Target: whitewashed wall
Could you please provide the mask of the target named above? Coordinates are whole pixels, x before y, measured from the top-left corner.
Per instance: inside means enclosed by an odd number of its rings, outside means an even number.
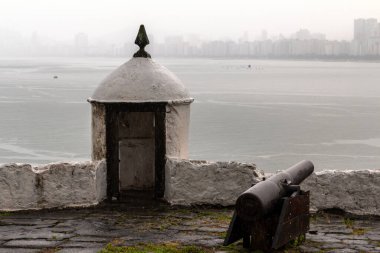
[[[166,181],[165,198],[169,203],[177,205],[193,205],[206,204],[227,206],[235,204],[237,197],[254,183],[262,179],[263,173],[252,164],[233,162],[217,162],[197,161],[174,159],[168,158],[166,165]],[[335,171],[331,170],[314,173],[300,187],[304,190],[310,190],[311,194],[311,208],[316,211],[337,208],[349,213],[359,215],[380,215],[380,170],[363,170]]]
[[[63,207],[72,207],[96,205],[106,197],[106,164],[104,160],[96,162],[64,163],[55,163],[34,167],[28,164],[8,164],[0,165],[0,211],[6,211]],[[238,196],[253,184],[261,180],[264,175],[262,171],[256,169],[255,164],[232,162],[216,162],[185,160],[168,158],[166,163],[165,198],[169,203],[177,205],[202,205],[202,204],[227,206],[234,205]],[[311,190],[311,209],[320,210],[335,208],[357,215],[380,215],[380,170],[363,170],[337,171],[330,170],[315,173],[301,185],[303,190]]]
[[[96,205],[106,197],[106,166],[104,161],[96,162],[64,163],[55,163],[33,167],[28,164],[6,164],[0,165],[0,210],[7,211],[61,207],[70,207]]]
[[[197,205],[206,204],[227,206],[234,205],[237,198],[240,194],[257,182],[261,180],[264,175],[261,171],[257,170],[254,164],[234,162],[214,162],[176,159],[168,158],[166,163],[165,180],[165,198],[169,203],[177,205]]]
[[[174,157],[182,159],[188,159],[188,141],[189,133],[190,111],[190,104],[168,104],[166,107],[166,143],[166,155],[170,157]]]
[[[348,170],[344,171],[326,170],[327,171],[316,172],[300,185],[304,190],[310,190],[311,196],[311,208],[315,210],[320,210],[337,208],[356,215],[380,215],[380,170]]]

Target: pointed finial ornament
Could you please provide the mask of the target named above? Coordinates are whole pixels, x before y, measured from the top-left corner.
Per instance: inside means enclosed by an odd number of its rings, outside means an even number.
[[[144,50],[145,46],[149,44],[149,40],[147,35],[145,29],[144,25],[140,25],[140,26],[135,42],[135,44],[139,46],[140,48],[133,56],[134,58],[139,57],[147,58],[151,58],[151,55]]]

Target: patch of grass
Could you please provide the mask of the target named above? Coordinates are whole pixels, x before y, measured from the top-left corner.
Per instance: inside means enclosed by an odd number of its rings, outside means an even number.
[[[317,216],[315,215],[311,215],[310,218],[310,223],[311,223],[315,224],[317,221]]]
[[[59,248],[46,248],[48,249],[44,249],[40,251],[38,252],[40,253],[54,253],[59,251],[61,249]]]
[[[352,234],[355,235],[362,235],[366,234],[369,230],[370,229],[358,228],[352,228],[353,230]]]
[[[240,242],[234,243],[227,246],[223,246],[218,248],[218,250],[224,251],[230,253],[247,253],[251,251],[248,249],[244,249],[241,240]]]
[[[0,217],[4,217],[9,216],[12,214],[9,212],[0,212]]]
[[[224,239],[226,237],[227,233],[227,231],[223,231],[225,232],[217,232],[217,236],[222,239]]]
[[[305,235],[300,235],[289,243],[289,246],[293,248],[298,248],[301,244],[305,242]]]
[[[377,246],[375,247],[380,247],[380,241],[372,240],[368,239],[367,241],[371,244]]]
[[[197,213],[197,218],[208,218],[212,220],[212,221],[224,223],[228,223],[231,221],[232,215],[228,213],[224,212],[217,211],[203,210],[198,210]]]
[[[156,244],[143,244],[135,246],[115,246],[111,243],[110,243],[98,253],[207,253],[211,251],[208,251],[208,250],[193,246],[180,246],[179,244],[171,243],[155,245]]]
[[[344,223],[346,226],[346,228],[352,229],[352,234],[355,235],[363,235],[367,233],[370,229],[360,228],[355,227],[355,222],[352,220],[348,218],[344,218]]]
[[[306,240],[305,235],[301,235],[296,238],[292,240],[286,245],[285,244],[283,253],[299,253],[301,252],[299,248],[299,246],[303,244]]]
[[[349,218],[344,218],[344,224],[345,224],[347,228],[353,228],[354,222],[354,221]]]
[[[301,251],[297,249],[286,249],[282,252],[287,253],[301,253]]]

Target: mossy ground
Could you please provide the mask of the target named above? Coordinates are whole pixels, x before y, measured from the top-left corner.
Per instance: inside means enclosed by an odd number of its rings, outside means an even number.
[[[163,244],[142,244],[135,246],[116,246],[109,242],[106,247],[98,253],[208,253],[213,251],[199,247],[193,246],[182,246],[178,244],[171,243]]]
[[[0,212],[0,217],[4,217],[9,216],[12,214],[9,212]]]

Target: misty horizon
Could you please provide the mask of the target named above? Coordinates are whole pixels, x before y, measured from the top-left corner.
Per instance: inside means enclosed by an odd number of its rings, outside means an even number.
[[[270,35],[277,36],[281,34],[286,37],[300,29],[308,29],[314,33],[324,33],[328,40],[351,40],[353,36],[352,29],[354,18],[380,18],[380,2],[368,0],[361,1],[355,0],[346,1],[342,0],[329,1],[325,0],[305,2],[301,0],[280,1],[276,0],[266,1],[251,1],[247,2],[240,0],[236,1],[232,4],[228,1],[207,1],[195,0],[191,2],[179,2],[168,0],[157,2],[147,0],[143,2],[128,2],[116,0],[111,4],[103,0],[93,1],[86,0],[78,2],[73,0],[61,1],[51,1],[43,0],[29,1],[21,0],[11,1],[5,0],[0,11],[0,30],[14,32],[24,37],[30,37],[35,31],[39,36],[58,41],[70,41],[75,33],[86,33],[90,40],[94,40],[107,38],[110,43],[120,43],[133,39],[140,24],[144,24],[147,28],[148,33],[152,34],[157,42],[163,42],[165,37],[172,36],[194,34],[206,41],[236,39],[247,33],[252,41],[261,34],[262,30],[266,30]]]
[[[269,57],[281,58],[286,57],[327,57],[340,58],[363,57],[377,59],[380,55],[380,24],[376,18],[354,19],[353,32],[353,38],[349,41],[343,40],[339,41],[327,40],[325,33],[314,33],[307,29],[301,29],[287,36],[280,34],[276,36],[269,34],[266,30],[262,30],[260,35],[252,39],[246,30],[240,37],[216,40],[204,40],[199,34],[177,35],[165,37],[163,42],[155,40],[156,36],[148,32],[150,41],[147,49],[155,55],[160,56],[201,57]],[[28,37],[24,37],[19,34],[0,30],[0,52],[0,56],[123,56],[131,55],[136,49],[133,37],[129,33],[128,38],[119,43],[112,43],[112,39],[104,37],[93,40],[89,38],[88,34],[81,32],[73,35],[72,41],[62,41],[49,39],[35,32]]]
[[[251,41],[263,40],[263,33],[265,33],[268,40],[291,39],[295,37],[296,33],[305,30],[309,31],[313,35],[323,36],[325,40],[336,41],[350,41],[354,39],[354,34],[353,29],[355,20],[360,19],[378,19],[378,17],[367,16],[365,17],[353,17],[351,20],[349,35],[339,38],[327,35],[324,30],[315,31],[307,27],[301,25],[293,27],[293,30],[286,32],[273,32],[269,31],[263,27],[257,31],[254,35],[247,30],[242,30],[240,34],[233,36],[222,35],[218,37],[212,38],[203,35],[199,33],[176,33],[166,34],[165,36],[157,34],[153,31],[154,26],[150,26],[145,23],[140,23],[145,25],[150,41],[154,43],[164,43],[168,38],[175,37],[180,37],[188,42],[195,39],[202,41],[231,41],[238,42],[242,40]],[[55,37],[52,33],[46,32],[42,32],[37,29],[26,32],[22,32],[16,29],[11,28],[7,28],[4,24],[0,24],[0,39],[17,38],[25,40],[32,39],[36,36],[43,41],[68,44],[72,43],[76,35],[81,34],[86,34],[91,41],[104,42],[112,44],[119,44],[131,42],[133,43],[139,26],[140,24],[133,26],[126,26],[117,31],[96,35],[83,30],[78,30],[64,37]]]

